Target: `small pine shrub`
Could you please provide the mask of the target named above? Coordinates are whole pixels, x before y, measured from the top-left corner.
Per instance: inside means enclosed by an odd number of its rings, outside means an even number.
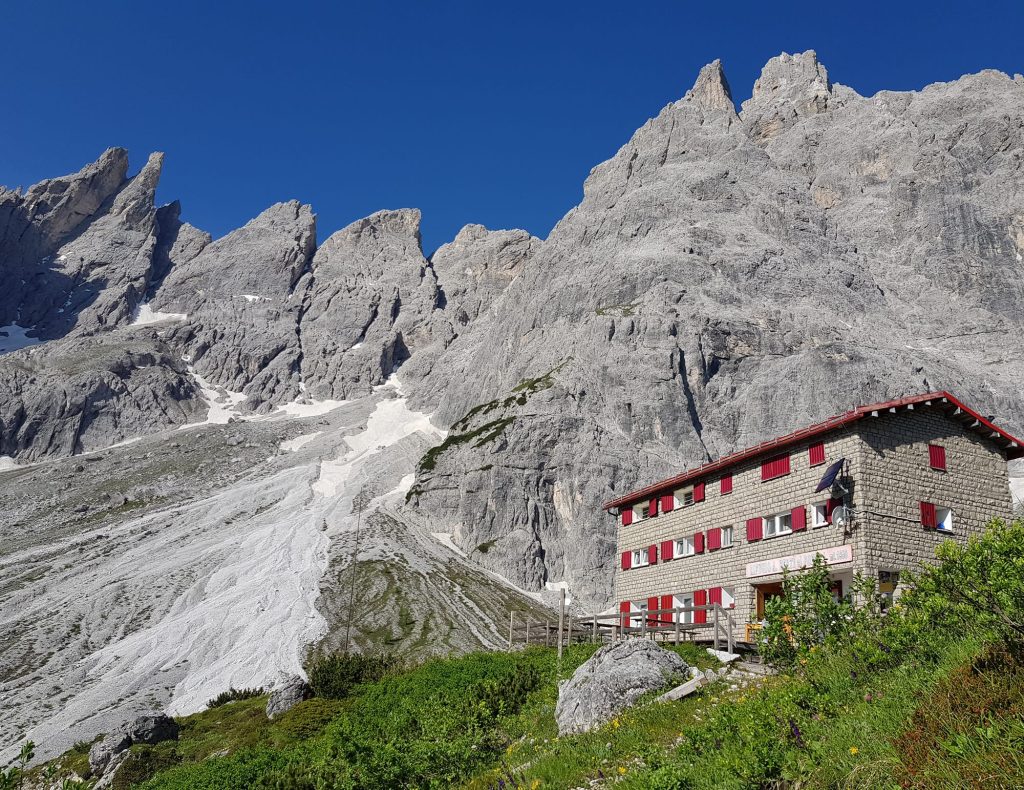
[[[261,696],[265,693],[264,688],[258,688],[236,689],[232,686],[229,690],[222,692],[216,697],[211,699],[207,703],[207,709],[212,709],[234,701],[249,699]]]
[[[395,657],[385,653],[369,655],[357,654],[335,653],[316,659],[307,670],[309,682],[317,697],[332,699],[345,699],[356,685],[381,680],[398,668],[398,662]]]

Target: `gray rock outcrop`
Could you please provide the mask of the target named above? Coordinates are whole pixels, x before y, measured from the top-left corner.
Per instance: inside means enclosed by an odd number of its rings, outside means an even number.
[[[285,678],[275,686],[269,697],[266,708],[266,714],[268,718],[272,719],[284,713],[303,701],[312,697],[313,692],[308,682],[300,676],[293,675]]]
[[[560,683],[555,715],[560,735],[586,732],[607,722],[623,710],[634,705],[641,696],[664,687],[673,679],[680,677],[688,671],[688,665],[675,653],[663,649],[652,641],[643,639],[627,639],[622,641],[603,646],[574,672],[571,678]]]
[[[141,716],[124,724],[121,728],[104,736],[101,740],[91,746],[89,754],[89,763],[94,777],[102,776],[108,773],[112,774],[115,760],[119,763],[118,756],[124,753],[134,744],[154,744],[169,740],[177,740],[180,726],[171,718],[163,714]]]

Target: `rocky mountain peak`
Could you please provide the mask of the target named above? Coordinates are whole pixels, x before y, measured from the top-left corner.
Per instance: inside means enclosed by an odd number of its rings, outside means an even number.
[[[753,138],[764,140],[772,138],[800,118],[825,112],[833,103],[833,87],[824,65],[819,62],[816,54],[812,49],[803,53],[793,54],[783,53],[767,62],[754,85],[751,98],[743,103],[740,115]]]
[[[693,102],[702,109],[708,111],[723,111],[735,116],[736,112],[734,103],[729,85],[719,58],[702,68],[693,87],[685,95],[684,100]]]

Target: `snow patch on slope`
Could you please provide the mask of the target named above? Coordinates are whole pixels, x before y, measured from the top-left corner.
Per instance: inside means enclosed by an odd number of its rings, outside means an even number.
[[[129,326],[137,326],[154,324],[173,321],[184,321],[188,318],[187,314],[162,312],[153,310],[148,303],[142,303],[137,307]]]

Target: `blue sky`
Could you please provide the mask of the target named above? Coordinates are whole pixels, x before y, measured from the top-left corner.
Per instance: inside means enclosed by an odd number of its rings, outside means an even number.
[[[320,237],[380,208],[421,207],[424,245],[428,254],[470,221],[496,228],[521,226],[542,237],[578,200],[589,169],[615,153],[639,125],[688,90],[702,64],[721,57],[737,102],[747,98],[763,63],[778,52],[815,49],[833,78],[868,96],[881,89],[914,89],[985,68],[1024,73],[1024,2],[776,2],[772,3],[616,2],[393,2],[389,3],[117,2],[6,2],[0,23],[5,75],[0,130],[0,182],[11,187],[76,170],[111,144],[128,147],[136,170],[153,149],[167,154],[159,198],[181,200],[185,218],[219,237],[275,202],[295,198],[314,205]]]

